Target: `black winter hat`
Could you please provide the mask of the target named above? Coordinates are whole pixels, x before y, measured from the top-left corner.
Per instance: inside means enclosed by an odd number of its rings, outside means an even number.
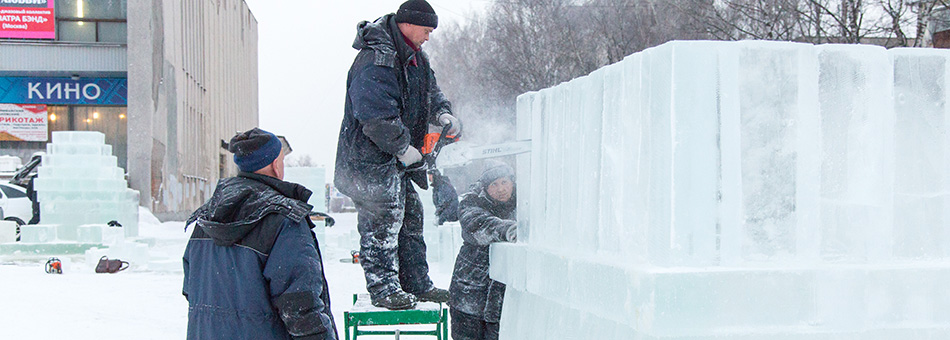
[[[395,16],[396,23],[407,23],[422,26],[437,28],[438,22],[438,18],[435,12],[429,3],[424,0],[410,0],[403,3],[399,8]]]
[[[263,168],[272,163],[280,155],[282,147],[281,141],[274,134],[258,128],[255,128],[238,134],[231,139],[228,148],[230,152],[234,153],[234,161],[243,172],[253,172]]]

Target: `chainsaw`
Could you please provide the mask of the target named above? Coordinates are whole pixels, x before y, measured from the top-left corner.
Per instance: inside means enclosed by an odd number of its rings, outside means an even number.
[[[430,132],[426,135],[423,150],[424,160],[429,174],[439,174],[441,169],[465,166],[476,160],[519,154],[531,151],[531,141],[527,140],[487,145],[478,145],[465,141],[458,141],[458,136],[447,135],[453,125],[448,124],[442,127],[441,132],[435,132],[434,126],[430,126]]]
[[[442,148],[437,156],[435,163],[435,168],[440,169],[459,167],[470,164],[472,161],[496,157],[515,155],[531,151],[531,140],[518,141],[487,145],[475,145],[469,142],[461,141],[447,145]]]
[[[426,134],[424,140],[424,145],[422,149],[423,159],[425,163],[427,173],[438,175],[439,171],[436,166],[436,162],[443,147],[450,145],[458,140],[459,136],[448,134],[452,127],[452,123],[450,123],[443,126],[440,132],[436,126],[432,125],[429,126],[429,133]]]

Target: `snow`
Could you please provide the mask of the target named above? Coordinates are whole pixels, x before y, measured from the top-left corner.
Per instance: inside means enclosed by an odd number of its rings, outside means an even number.
[[[154,241],[149,250],[153,262],[149,262],[149,268],[164,269],[171,267],[173,271],[167,272],[133,267],[117,274],[98,274],[94,272],[95,263],[88,263],[84,256],[59,257],[63,262],[63,275],[53,275],[44,273],[44,261],[21,259],[5,259],[0,266],[0,339],[71,339],[75,340],[122,339],[183,339],[186,333],[188,304],[181,292],[183,279],[180,258],[190,234],[183,231],[183,222],[170,222],[160,223],[146,209],[141,209],[139,222],[141,237]],[[340,336],[343,337],[343,312],[352,307],[352,294],[365,292],[365,283],[361,267],[357,264],[344,263],[339,260],[350,257],[350,251],[355,249],[349,242],[357,220],[355,213],[333,214],[337,224],[325,230],[328,241],[321,246],[331,298],[331,306]],[[451,275],[451,266],[442,266],[432,263],[430,267],[430,274],[437,287],[447,288]],[[154,259],[165,257],[172,263],[166,266],[155,266]],[[402,337],[408,339],[427,339],[432,337]]]

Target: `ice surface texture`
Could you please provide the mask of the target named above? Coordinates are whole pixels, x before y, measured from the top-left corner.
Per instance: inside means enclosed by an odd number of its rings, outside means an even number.
[[[669,42],[557,86],[518,97],[518,138],[532,140],[533,152],[518,158],[519,244],[493,246],[491,276],[509,285],[502,320],[502,339],[542,339],[549,338],[701,339],[726,336],[739,339],[950,338],[950,296],[940,282],[950,279],[950,106],[950,52],[932,49],[892,49],[855,45],[820,45],[774,42],[690,42]],[[594,327],[600,336],[585,333]]]

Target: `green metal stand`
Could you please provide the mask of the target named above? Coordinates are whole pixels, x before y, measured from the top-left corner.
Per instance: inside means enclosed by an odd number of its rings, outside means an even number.
[[[395,311],[371,306],[369,294],[353,294],[354,305],[352,309],[344,312],[345,324],[345,340],[356,340],[359,335],[393,335],[398,340],[400,335],[431,335],[440,340],[448,340],[448,309],[441,304],[429,303],[420,303],[415,309]],[[435,325],[435,329],[430,331],[416,330],[364,330],[359,327],[373,326],[419,325],[431,324]]]

